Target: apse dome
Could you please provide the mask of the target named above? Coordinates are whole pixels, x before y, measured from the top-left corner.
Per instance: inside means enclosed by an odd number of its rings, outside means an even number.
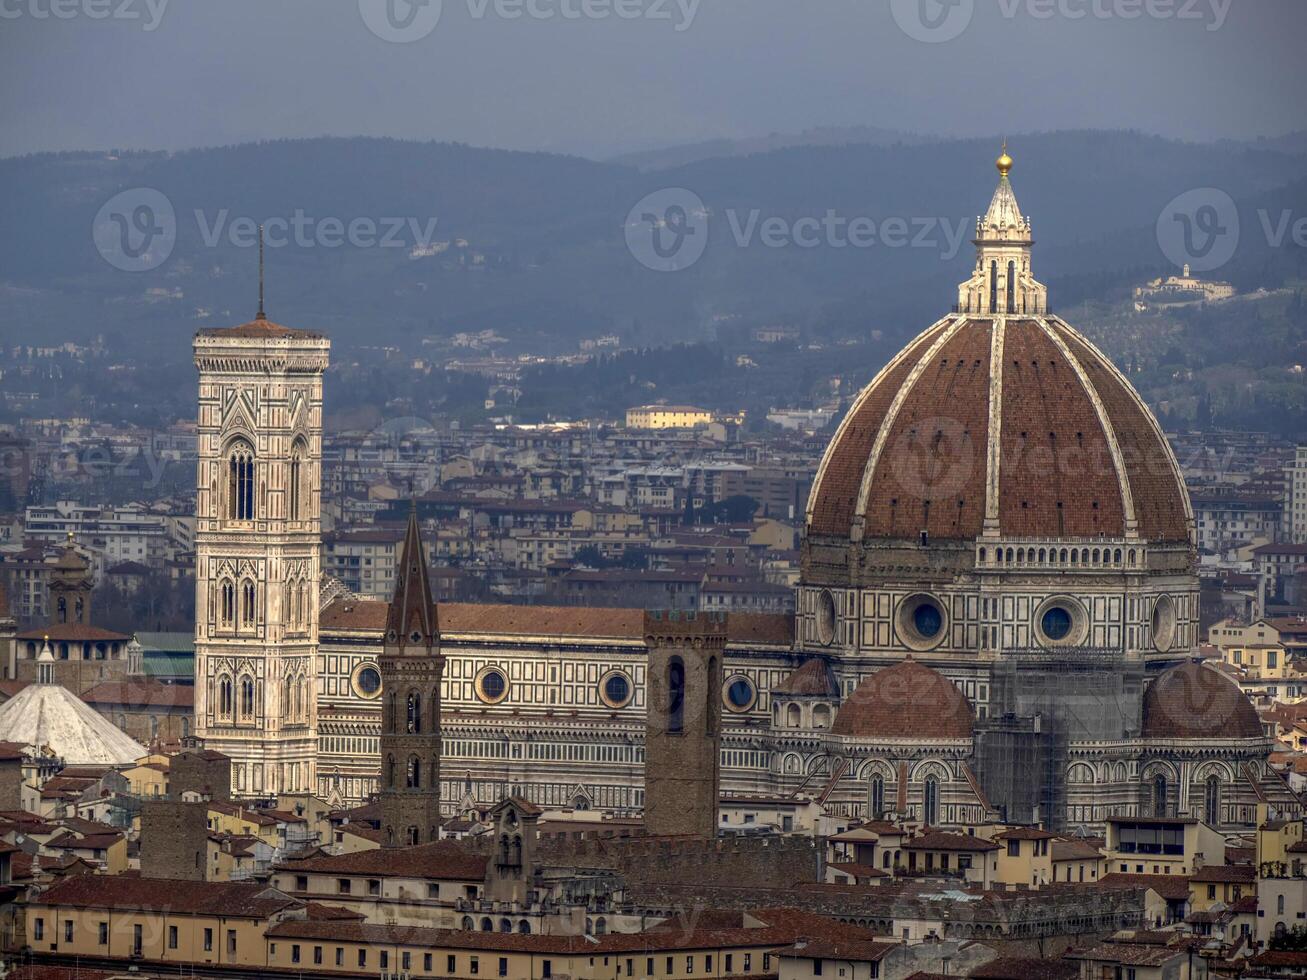
[[[840,708],[831,729],[833,735],[872,739],[910,739],[931,742],[941,739],[971,739],[973,732],[974,715],[970,704],[954,683],[942,674],[909,657],[900,663],[879,670],[861,682]]]
[[[1263,738],[1264,734],[1256,709],[1235,683],[1217,670],[1192,662],[1187,662],[1168,669],[1149,685],[1143,700],[1142,736],[1151,739]]]

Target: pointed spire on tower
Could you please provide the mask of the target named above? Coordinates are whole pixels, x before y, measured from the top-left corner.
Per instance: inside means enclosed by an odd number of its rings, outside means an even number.
[[[264,227],[262,223],[258,227],[259,244],[258,261],[258,308],[255,320],[261,321],[266,319],[264,304]]]
[[[394,595],[388,610],[385,641],[388,646],[397,647],[401,652],[408,646],[430,649],[438,645],[439,628],[437,608],[431,597],[429,577],[417,514],[415,498],[413,499],[398,568]]]

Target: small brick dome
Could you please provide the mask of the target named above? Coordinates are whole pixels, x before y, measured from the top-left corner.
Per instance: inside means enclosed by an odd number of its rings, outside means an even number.
[[[1197,663],[1187,662],[1166,670],[1149,685],[1143,699],[1142,735],[1146,738],[1167,739],[1210,738],[1262,738],[1263,729],[1255,708],[1234,682],[1218,671]]]
[[[944,739],[967,739],[972,738],[974,715],[970,704],[955,684],[942,674],[909,657],[899,663],[879,670],[860,684],[839,709],[831,730],[834,735],[873,738],[916,739],[926,741]]]

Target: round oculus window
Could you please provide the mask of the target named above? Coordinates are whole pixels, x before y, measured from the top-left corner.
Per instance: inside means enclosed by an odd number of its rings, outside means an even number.
[[[830,591],[824,590],[817,595],[815,616],[817,640],[823,645],[829,646],[834,641],[836,633],[837,617],[836,606],[834,597]]]
[[[753,706],[756,699],[756,690],[751,680],[742,675],[738,675],[728,680],[724,688],[725,702],[729,709],[736,712],[743,712],[748,710]]]
[[[1039,643],[1046,647],[1066,647],[1083,643],[1088,632],[1088,617],[1082,605],[1071,597],[1051,597],[1036,608],[1034,616],[1034,632]]]
[[[617,708],[623,707],[631,702],[632,692],[631,682],[627,675],[619,671],[613,671],[606,675],[600,683],[600,696],[604,703],[610,707]]]
[[[506,697],[508,690],[508,680],[501,670],[491,667],[482,671],[476,681],[476,690],[478,698],[486,703],[493,704],[498,703]]]
[[[1174,601],[1167,595],[1158,596],[1153,608],[1151,620],[1152,639],[1155,647],[1159,652],[1168,652],[1174,644],[1176,629],[1176,613]]]
[[[1045,636],[1051,640],[1056,641],[1064,640],[1071,633],[1072,623],[1072,615],[1065,607],[1055,606],[1046,610],[1041,619],[1041,628]]]
[[[904,599],[899,606],[897,622],[899,636],[908,647],[915,650],[929,650],[937,646],[945,637],[947,630],[947,620],[943,604],[933,596],[926,594],[917,594]]]
[[[365,663],[356,668],[352,676],[352,686],[358,696],[368,699],[374,699],[380,694],[382,687],[382,680],[379,670],[375,664]]]

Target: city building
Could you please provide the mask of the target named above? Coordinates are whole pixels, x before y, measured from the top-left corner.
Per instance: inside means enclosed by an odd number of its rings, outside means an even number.
[[[656,429],[691,428],[701,425],[706,425],[712,421],[712,413],[704,409],[680,405],[647,405],[626,409],[626,426],[632,429]]]

